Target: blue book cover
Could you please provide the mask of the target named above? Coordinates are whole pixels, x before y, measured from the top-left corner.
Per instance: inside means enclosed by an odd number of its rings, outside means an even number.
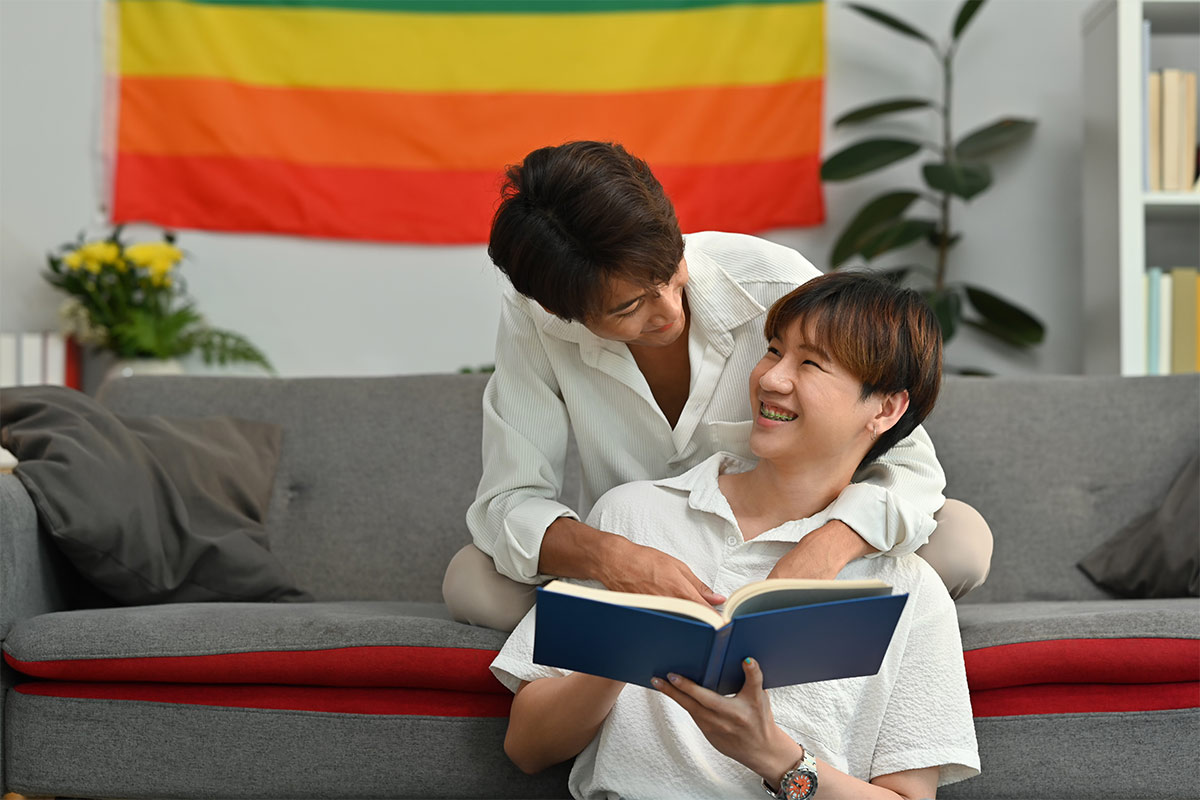
[[[745,678],[740,662],[747,657],[755,657],[762,667],[765,688],[876,674],[909,595],[893,595],[889,586],[877,581],[760,581],[732,594],[723,613],[687,600],[613,592],[556,581],[538,590],[533,660],[538,663],[650,687],[650,678],[675,672],[724,695],[738,692]]]

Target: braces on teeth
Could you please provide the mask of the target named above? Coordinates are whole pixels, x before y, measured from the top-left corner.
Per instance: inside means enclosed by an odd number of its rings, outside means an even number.
[[[795,419],[797,417],[770,411],[764,406],[760,404],[760,411],[761,415],[769,419],[780,421],[790,421]]]

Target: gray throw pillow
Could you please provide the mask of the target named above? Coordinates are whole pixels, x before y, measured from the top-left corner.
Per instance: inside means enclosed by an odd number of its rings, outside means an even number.
[[[1160,508],[1135,520],[1096,548],[1078,563],[1079,568],[1098,585],[1124,597],[1137,598],[1155,598],[1200,596],[1200,456],[1193,456],[1175,480]]]
[[[206,601],[308,600],[270,550],[264,525],[282,443],[282,429],[272,424],[229,418],[118,417],[83,393],[60,387],[39,386],[0,391],[0,444],[19,459],[14,473],[32,497],[42,526],[81,574],[115,600],[125,604]]]

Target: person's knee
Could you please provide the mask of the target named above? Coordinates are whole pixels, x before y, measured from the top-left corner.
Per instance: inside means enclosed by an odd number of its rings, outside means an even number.
[[[975,508],[958,500],[947,499],[943,507],[933,516],[938,525],[928,543],[916,552],[931,564],[943,579],[952,597],[958,599],[982,584],[989,574],[993,547],[993,538],[988,524]]]
[[[442,586],[443,598],[451,615],[456,621],[507,631],[512,631],[533,605],[535,598],[535,587],[514,581],[498,573],[492,559],[471,543],[456,553],[447,567]]]

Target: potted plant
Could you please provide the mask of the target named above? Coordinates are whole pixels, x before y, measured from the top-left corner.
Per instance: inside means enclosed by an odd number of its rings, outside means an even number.
[[[104,239],[87,241],[83,235],[48,255],[49,269],[43,277],[69,295],[60,310],[64,331],[80,343],[109,351],[118,359],[117,372],[182,372],[178,359],[198,351],[207,364],[252,363],[274,372],[268,358],[242,335],[209,326],[188,297],[179,267],[185,255],[176,245],[173,233],[165,232],[162,240],[127,244],[122,238],[122,227],[118,226]]]
[[[980,286],[948,279],[949,253],[962,236],[951,225],[951,213],[958,202],[968,202],[992,186],[993,174],[987,158],[1030,137],[1036,123],[1029,119],[1002,117],[957,139],[952,130],[953,61],[966,28],[983,5],[983,0],[968,0],[961,5],[945,44],[886,12],[853,2],[848,7],[897,33],[925,43],[939,63],[943,77],[940,98],[904,97],[883,99],[844,113],[834,122],[835,126],[856,126],[888,115],[928,109],[936,113],[937,140],[929,142],[894,136],[868,138],[856,142],[825,159],[820,171],[824,181],[843,181],[858,178],[928,150],[934,159],[922,166],[923,188],[886,192],[873,198],[848,222],[835,243],[830,260],[835,269],[859,257],[869,262],[885,253],[920,244],[932,249],[934,265],[917,261],[885,270],[893,280],[916,282],[940,320],[944,339],[948,342],[963,323],[1016,348],[1027,348],[1043,342],[1044,326],[1037,318],[1016,304]]]

